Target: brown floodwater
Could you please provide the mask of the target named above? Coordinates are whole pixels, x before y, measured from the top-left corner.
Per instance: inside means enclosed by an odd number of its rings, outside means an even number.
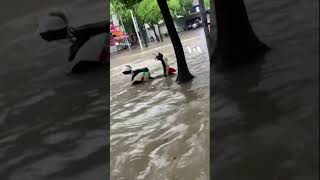
[[[319,179],[319,78],[319,1],[307,0],[303,1],[299,0],[272,0],[268,1],[256,0],[245,0],[247,10],[254,29],[260,39],[271,47],[271,51],[255,63],[230,72],[221,73],[215,72],[212,67],[211,76],[211,125],[210,130],[212,134],[210,141],[212,158],[211,174],[213,179],[244,180],[310,180]]]
[[[206,46],[202,31],[198,30],[189,34],[182,40],[186,53],[186,57],[190,72],[196,77],[192,82],[180,85],[175,83],[176,76],[156,79],[137,86],[131,86],[130,81],[131,77],[123,75],[121,71],[124,64],[130,64],[133,68],[148,67],[152,75],[157,75],[162,73],[162,67],[160,62],[155,61],[152,53],[161,52],[169,59],[169,63],[172,67],[176,67],[175,57],[172,45],[164,45],[155,49],[148,50],[141,53],[136,53],[130,60],[130,55],[125,55],[120,58],[119,57],[111,58],[111,61],[120,61],[111,64],[111,78],[110,112],[111,118],[110,123],[111,167],[111,180],[169,180],[180,179],[189,180],[209,180],[209,63],[207,51],[188,52],[187,47],[199,47],[203,50]]]
[[[105,1],[88,1],[84,0],[74,1],[40,1],[32,0],[27,2],[11,1],[2,1],[0,24],[0,55],[1,59],[0,76],[0,180],[32,180],[55,179],[60,180],[79,179],[104,179],[108,173],[107,163],[108,157],[107,122],[106,118],[108,103],[108,90],[106,85],[107,69],[81,75],[67,76],[65,72],[67,63],[68,45],[56,43],[57,42],[48,43],[42,40],[37,32],[37,26],[38,18],[52,10],[65,10],[72,25],[81,25],[106,19]],[[104,38],[98,36],[83,47],[74,62],[80,59],[94,60],[101,49]],[[11,7],[9,12],[5,7]]]

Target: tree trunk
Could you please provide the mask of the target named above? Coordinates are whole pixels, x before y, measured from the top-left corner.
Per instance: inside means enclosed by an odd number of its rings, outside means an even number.
[[[178,84],[182,83],[187,82],[193,79],[195,77],[189,72],[188,67],[185,58],[183,47],[177,32],[169,9],[166,0],[157,0],[159,6],[169,33],[171,41],[173,45],[176,57],[178,69],[178,75],[176,81]]]
[[[153,31],[156,37],[157,42],[161,41],[160,40],[155,30],[155,29],[154,25],[149,24],[150,27]]]
[[[140,25],[138,25],[140,30],[143,41],[145,43],[145,47],[148,47],[148,39],[146,35],[146,31],[145,30],[144,25],[138,24]]]
[[[211,46],[212,42],[210,40],[210,36],[208,26],[207,17],[207,13],[205,7],[204,2],[203,0],[199,0],[199,3],[201,15],[202,23],[204,31],[206,41],[207,45],[208,53],[210,56]]]
[[[160,26],[157,24],[158,29],[159,33],[159,35],[161,42],[163,42],[163,38],[161,33]]]
[[[148,47],[148,43],[149,41],[146,30],[145,29],[143,25],[142,32],[142,36],[145,43],[145,47]]]
[[[136,45],[138,40],[136,39],[138,39],[136,33],[132,33],[132,34],[131,38],[132,36],[133,45]],[[132,23],[132,27],[130,27],[134,30],[131,32],[135,32],[135,28],[133,24]]]
[[[213,62],[216,63],[216,67],[227,67],[241,65],[249,62],[262,55],[266,53],[269,48],[257,38],[250,24],[246,10],[243,0],[214,0],[215,4],[217,25],[217,41],[215,49],[213,56]]]
[[[209,52],[210,62],[211,64],[213,60],[213,54],[216,44],[213,42],[216,42],[216,36],[217,34],[215,26],[216,28],[216,21],[215,10],[215,6],[213,2],[214,1],[211,1],[210,6],[210,30],[209,28],[210,32],[210,48]]]

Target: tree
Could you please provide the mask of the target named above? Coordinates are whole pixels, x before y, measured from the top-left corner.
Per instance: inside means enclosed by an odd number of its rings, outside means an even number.
[[[181,14],[181,6],[179,0],[169,0],[169,2],[168,6],[171,13],[171,15],[174,19],[178,17],[176,16],[179,14]]]
[[[185,58],[183,47],[177,32],[169,9],[166,0],[157,0],[159,6],[166,25],[167,27],[170,38],[173,45],[176,57],[178,69],[178,75],[176,80],[177,84],[187,82],[193,79],[194,77],[189,71]]]
[[[145,29],[145,25],[147,22],[147,18],[150,17],[154,9],[150,7],[151,3],[152,3],[151,0],[143,0],[138,4],[137,4],[133,7],[133,11],[138,20],[139,27],[142,31],[143,38],[146,46],[147,48],[147,43],[148,39],[147,38],[147,34]]]
[[[143,0],[111,0],[111,2],[115,2],[116,1],[120,3],[128,9],[136,5],[137,4],[138,4]]]
[[[204,0],[200,0],[198,1],[199,3],[200,9],[200,13],[202,21],[204,33],[206,41],[209,54],[211,54],[211,50],[210,52],[211,47],[210,36],[208,28],[207,18],[207,14],[205,5]]]
[[[210,9],[210,0],[204,0],[205,9]]]
[[[169,0],[169,1],[168,5],[171,12],[171,14],[175,19],[177,15],[181,15],[184,16],[188,15],[191,10],[192,10],[193,4],[193,0]]]
[[[137,20],[138,26],[141,32],[142,37],[146,47],[148,47],[147,38],[146,32],[144,27],[146,15],[147,17],[150,13],[149,9],[147,7],[147,3],[142,0],[112,0],[111,3],[114,4],[120,4],[122,8],[121,10],[126,11],[129,13],[129,10],[133,10],[132,11]],[[130,17],[131,19],[131,16]]]
[[[184,16],[189,14],[189,12],[191,12],[193,5],[193,0],[180,0],[181,6],[184,10],[184,15],[183,13]]]
[[[216,40],[216,32],[214,19],[216,19],[215,16],[215,7],[213,2],[211,3],[210,4],[210,18],[209,16],[210,20],[210,40],[209,44],[210,48],[208,49],[210,60],[210,62],[213,62],[213,53],[215,48],[214,47],[214,43]]]
[[[269,49],[269,47],[260,41],[257,37],[253,30],[249,21],[245,6],[243,0],[215,0],[214,3],[216,12],[217,30],[217,40],[215,49],[213,55],[211,59],[216,65],[216,67],[221,67],[241,65],[249,62],[266,53]]]
[[[149,2],[149,8],[152,10],[150,14],[146,18],[146,20],[145,20],[150,27],[153,31],[156,37],[156,39],[158,42],[160,41],[159,37],[156,32],[155,27],[162,18],[161,12],[156,0],[148,0]],[[161,39],[161,34],[160,37]]]
[[[111,2],[110,11],[110,15],[114,15],[121,16],[121,18],[126,27],[125,28],[130,31],[132,31],[134,30],[132,21],[131,16],[129,10],[124,7],[126,6],[124,6],[116,0],[114,0]]]

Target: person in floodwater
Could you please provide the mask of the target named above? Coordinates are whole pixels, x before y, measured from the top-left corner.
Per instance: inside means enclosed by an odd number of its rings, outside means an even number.
[[[68,39],[71,43],[68,60],[70,62],[74,60],[79,49],[92,37],[101,34],[106,33],[109,31],[107,27],[107,21],[100,22],[88,24],[75,28],[70,26],[67,18],[65,14],[61,12],[51,12],[46,16],[42,18],[39,23],[39,32],[41,37],[45,40],[50,42],[59,40]],[[106,48],[103,48],[101,52],[100,57],[106,57]]]
[[[131,74],[132,76],[131,80],[132,84],[132,85],[139,84],[143,82],[148,81],[150,79],[154,79],[150,74],[149,69],[145,67],[146,68],[135,69],[137,70],[132,70],[131,66],[127,65],[126,64],[124,68],[123,68],[122,72],[124,75],[128,75]]]
[[[159,53],[158,54],[155,59],[160,60],[162,64],[163,68],[163,75],[155,77],[153,77],[151,76],[148,68],[142,68],[134,70],[132,70],[131,66],[127,65],[125,65],[122,71],[123,75],[127,75],[131,74],[132,76],[131,80],[132,84],[132,85],[139,84],[143,82],[148,81],[152,79],[169,76],[169,75],[173,75],[176,71],[174,68],[170,67],[167,61],[167,58],[165,58],[164,59],[163,54]]]
[[[161,61],[161,63],[163,67],[163,74],[164,76],[168,76],[173,74],[177,71],[174,68],[170,67],[168,63],[168,59],[167,58],[162,55],[164,54],[159,53],[158,54],[155,59]]]
[[[154,39],[152,35],[150,38],[150,42],[154,42]]]

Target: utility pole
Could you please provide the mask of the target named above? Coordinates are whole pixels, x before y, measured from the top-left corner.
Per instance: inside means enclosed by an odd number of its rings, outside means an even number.
[[[135,30],[138,38],[141,49],[143,50],[143,48],[140,37],[138,31],[138,29],[137,24],[133,15],[132,10],[130,10],[131,15]]]

